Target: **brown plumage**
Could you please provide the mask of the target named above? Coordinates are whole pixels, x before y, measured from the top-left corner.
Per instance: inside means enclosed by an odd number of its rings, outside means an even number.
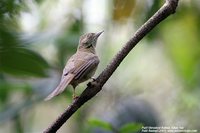
[[[68,61],[63,71],[62,77],[60,82],[56,89],[52,90],[54,91],[44,100],[49,100],[55,96],[56,96],[63,92],[68,85],[72,85],[74,90],[73,97],[73,98],[77,97],[75,95],[75,89],[78,84],[87,80],[93,76],[96,70],[99,63],[99,59],[97,55],[96,54],[95,49],[98,37],[104,32],[102,31],[103,32],[95,33],[88,33],[80,37],[79,44],[77,51]]]

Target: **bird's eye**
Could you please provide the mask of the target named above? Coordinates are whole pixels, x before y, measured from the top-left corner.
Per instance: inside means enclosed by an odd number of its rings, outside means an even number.
[[[82,43],[86,46],[90,43],[87,42]]]
[[[87,48],[91,48],[89,47],[93,46],[89,43],[85,44],[86,49]]]

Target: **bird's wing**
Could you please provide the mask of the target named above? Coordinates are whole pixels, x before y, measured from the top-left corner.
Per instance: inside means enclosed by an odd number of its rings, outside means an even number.
[[[92,73],[95,68],[96,70],[96,66],[97,67],[99,63],[99,59],[98,58],[94,56],[94,57],[91,58],[86,62],[77,70],[76,69],[74,73],[75,75],[74,79],[78,80],[79,79],[80,79],[84,76],[90,73],[91,71]]]
[[[98,65],[99,61],[98,57],[95,55],[96,56],[79,55],[81,54],[77,55],[75,53],[75,55],[71,57],[67,63],[66,67],[64,68],[63,73],[61,80],[61,81],[57,87],[45,100],[49,100],[55,96],[56,96],[63,92],[65,89],[70,83],[73,79],[75,79],[77,80],[81,78],[86,74],[90,72],[94,68]]]
[[[94,54],[84,52],[80,52],[80,53],[76,55],[76,58],[74,58],[73,63],[68,63],[70,64],[74,64],[72,65],[71,66],[69,70],[68,68],[70,67],[66,67],[65,74],[66,76],[69,73],[71,73],[75,75],[74,79],[78,80],[80,78],[86,74],[87,74],[98,66],[99,62],[99,61],[98,57]]]

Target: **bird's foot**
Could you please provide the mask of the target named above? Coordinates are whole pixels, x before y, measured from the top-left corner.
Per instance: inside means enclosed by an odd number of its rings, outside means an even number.
[[[89,87],[96,86],[97,84],[97,82],[95,81],[91,82],[90,82],[86,85]]]
[[[92,77],[91,78],[93,82],[96,81],[96,78]]]
[[[79,97],[80,96],[73,95],[73,100],[77,100]]]
[[[91,86],[91,82],[88,82],[87,85],[88,87]]]
[[[96,80],[96,78],[92,77],[91,76],[92,81],[87,84],[88,87],[92,86]]]

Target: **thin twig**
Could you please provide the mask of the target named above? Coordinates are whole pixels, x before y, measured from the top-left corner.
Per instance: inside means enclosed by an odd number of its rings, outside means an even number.
[[[138,42],[156,26],[162,21],[172,14],[175,13],[177,5],[179,0],[166,0],[165,4],[144,24],[139,28],[133,36],[115,56],[110,63],[97,78],[96,81],[92,82],[91,83],[83,92],[78,99],[74,101],[71,105],[67,107],[65,111],[43,132],[46,133],[53,133],[57,131],[72,115],[75,112],[85,103],[93,97],[101,90],[103,86],[120,64],[123,60],[134,47]]]

